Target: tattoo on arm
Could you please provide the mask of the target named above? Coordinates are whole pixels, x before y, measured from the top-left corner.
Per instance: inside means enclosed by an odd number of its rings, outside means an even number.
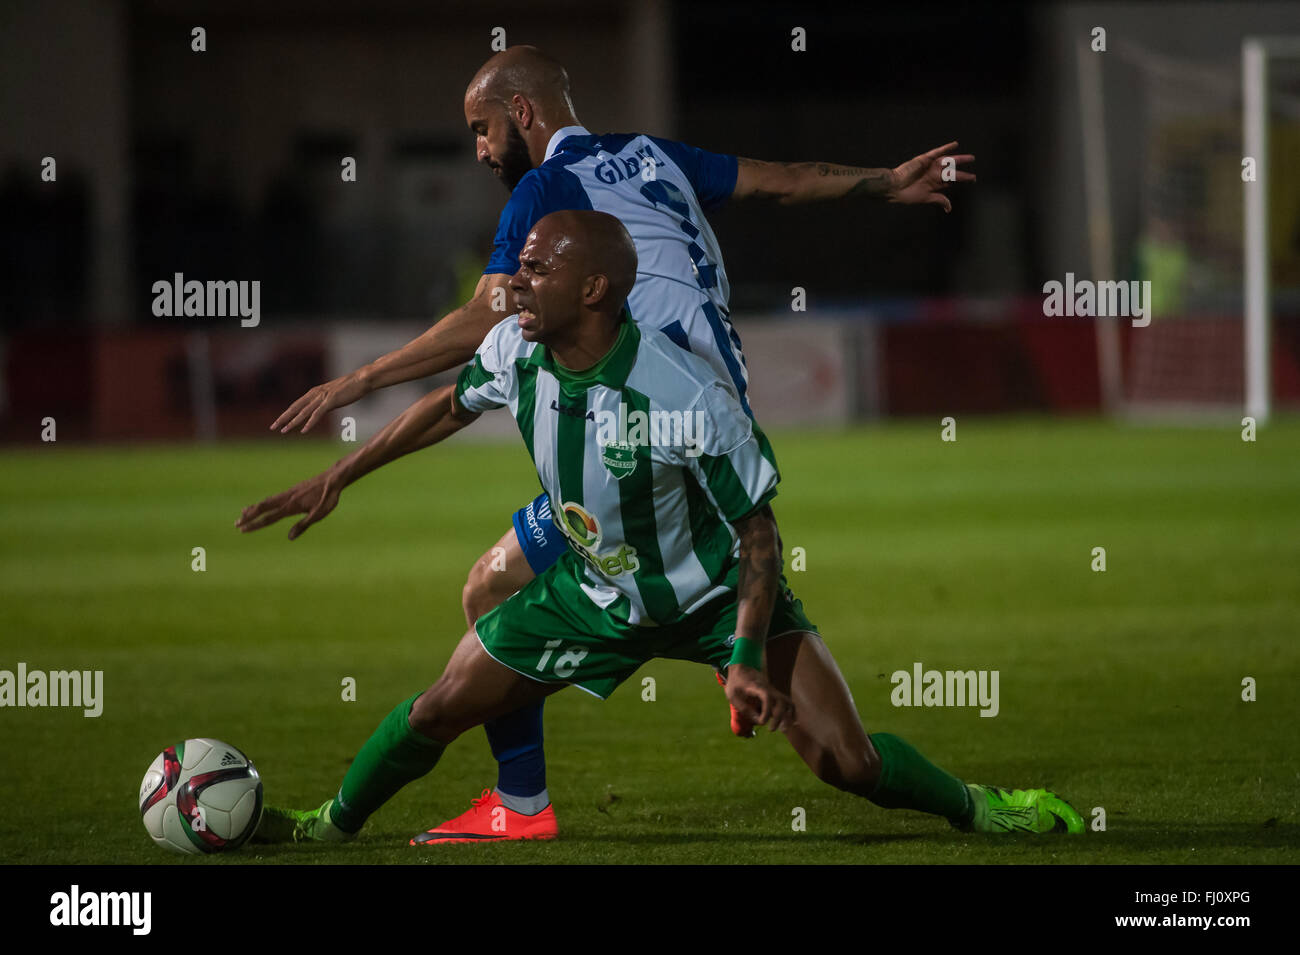
[[[781,568],[780,538],[770,506],[765,506],[736,525],[740,547],[737,590],[738,609],[737,633],[742,634],[743,629],[759,627],[760,620],[764,627],[770,618],[778,587]],[[761,641],[766,635],[766,629],[761,629],[756,635]]]
[[[893,184],[893,175],[890,169],[853,167],[820,162],[769,162],[738,157],[738,162],[745,175],[746,184],[744,196],[761,199],[774,199],[786,204],[851,197],[887,197]]]
[[[784,165],[779,163],[769,163],[764,161],[751,159],[744,157],[738,157],[738,164],[742,167],[757,175],[761,175],[774,167],[778,167]],[[756,185],[748,195],[753,198],[760,199],[780,199],[786,194],[778,188],[766,188],[761,185]]]
[[[740,561],[738,583],[738,591],[744,592],[747,578],[751,576],[778,576],[781,569],[781,559],[778,535],[773,531],[774,523],[771,519],[770,507],[766,507],[740,524]]]
[[[877,197],[888,194],[891,183],[891,171],[886,169],[864,168],[837,166],[818,162],[817,167],[819,176],[842,177],[850,177],[858,179],[845,194],[846,197],[859,196]]]

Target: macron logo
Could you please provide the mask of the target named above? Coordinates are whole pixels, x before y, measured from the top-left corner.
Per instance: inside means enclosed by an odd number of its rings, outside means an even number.
[[[134,935],[148,935],[151,930],[151,893],[147,891],[125,892],[81,892],[78,885],[73,884],[68,892],[56,892],[51,897],[50,924],[56,926],[131,926]]]

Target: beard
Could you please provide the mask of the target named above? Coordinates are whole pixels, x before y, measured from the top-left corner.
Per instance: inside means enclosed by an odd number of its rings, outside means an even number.
[[[510,123],[507,133],[506,150],[498,165],[500,169],[500,180],[511,193],[522,177],[533,168],[526,143],[516,127]]]

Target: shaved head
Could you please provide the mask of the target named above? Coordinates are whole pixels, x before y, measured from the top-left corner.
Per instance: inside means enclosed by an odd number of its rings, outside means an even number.
[[[495,54],[481,67],[467,88],[466,99],[473,95],[508,107],[516,94],[529,99],[537,110],[544,113],[573,112],[568,74],[561,64],[532,46],[517,45]]]
[[[626,299],[636,281],[637,256],[633,240],[619,219],[610,214],[596,211],[566,210],[552,213],[539,220],[533,231],[552,242],[555,253],[570,263],[572,268],[583,276],[603,275],[609,284],[604,299],[616,314]]]

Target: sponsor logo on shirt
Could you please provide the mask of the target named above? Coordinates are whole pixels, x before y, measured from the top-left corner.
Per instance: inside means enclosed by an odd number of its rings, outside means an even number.
[[[615,577],[625,573],[635,573],[640,567],[635,548],[625,543],[615,552],[602,554],[597,552],[602,540],[602,532],[597,518],[580,505],[573,502],[567,502],[562,505],[559,519],[555,521],[556,525],[594,569],[608,577]]]
[[[556,399],[552,399],[550,407],[553,410],[561,414],[578,418],[585,418],[589,420],[595,420],[595,414],[586,410],[585,404],[581,405],[576,405],[560,404]]]

